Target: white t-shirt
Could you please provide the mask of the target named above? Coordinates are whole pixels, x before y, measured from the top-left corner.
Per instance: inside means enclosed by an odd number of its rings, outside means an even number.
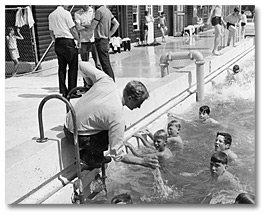
[[[94,17],[94,12],[92,8],[90,7],[89,6],[89,10],[85,12],[83,9],[81,9],[75,12],[74,17],[75,22],[80,25],[86,24],[90,24]],[[90,35],[91,30],[89,28],[80,32],[80,38],[81,42],[94,42],[94,34]]]
[[[49,16],[48,18],[49,20],[49,30],[53,31],[55,36],[55,38],[67,38],[74,39],[74,38],[69,29],[76,25],[75,24],[69,11],[65,10],[62,6],[58,6]]]

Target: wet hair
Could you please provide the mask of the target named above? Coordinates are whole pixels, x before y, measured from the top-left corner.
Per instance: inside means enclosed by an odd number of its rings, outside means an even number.
[[[245,193],[241,193],[236,197],[235,202],[238,204],[255,204],[255,196],[251,194]]]
[[[232,141],[232,138],[230,134],[229,133],[221,132],[217,132],[216,137],[219,135],[224,136],[224,142],[226,145],[228,145],[226,144],[231,145]]]
[[[227,165],[228,161],[228,159],[227,155],[223,152],[216,152],[216,153],[212,155],[211,160],[211,162],[217,163],[221,163]]]
[[[167,139],[167,132],[163,129],[161,129],[157,131],[154,133],[154,138],[161,138],[166,141]]]
[[[233,72],[236,73],[234,74],[239,73],[240,69],[239,65],[234,65],[233,68]]]
[[[149,94],[145,86],[142,82],[134,80],[132,81],[130,81],[125,87],[123,93],[126,97],[130,96],[137,101],[141,100],[142,101],[143,101],[149,97]]]
[[[169,127],[174,125],[175,126],[176,126],[180,131],[181,127],[180,121],[176,120],[173,120],[169,122],[167,126],[168,129]]]
[[[117,204],[121,202],[127,204],[133,204],[132,201],[131,196],[129,194],[125,193],[121,194],[120,194],[116,196],[111,200],[111,204]]]
[[[235,7],[234,10],[234,12],[240,12],[239,8],[237,7]]]
[[[202,105],[199,109],[199,112],[202,113],[206,112],[209,116],[210,112],[210,110],[209,106],[205,105],[203,107]]]

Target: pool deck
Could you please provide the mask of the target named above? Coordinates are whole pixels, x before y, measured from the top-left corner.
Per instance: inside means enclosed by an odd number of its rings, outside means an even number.
[[[37,147],[26,143],[38,137],[39,137],[38,116],[38,107],[42,99],[48,95],[53,94],[58,94],[59,90],[58,87],[57,60],[42,63],[42,71],[32,74],[28,74],[10,78],[5,80],[5,130],[6,174],[6,182],[9,181],[9,177],[15,174],[7,171],[18,164],[15,162],[21,160],[28,156],[33,156],[32,151],[32,147]],[[237,47],[227,47],[223,48],[224,54],[218,57],[211,54],[214,37],[213,30],[202,32],[192,38],[174,37],[166,37],[166,43],[157,46],[137,47],[135,43],[131,45],[131,51],[125,51],[110,55],[111,63],[115,74],[117,87],[121,90],[127,82],[134,79],[142,81],[151,90],[157,90],[160,82],[169,83],[173,88],[177,86],[176,82],[181,80],[177,74],[186,66],[194,64],[194,60],[188,60],[174,61],[170,62],[169,69],[170,74],[166,82],[161,77],[159,61],[161,55],[168,52],[192,51],[196,50],[202,53],[203,56],[209,60],[218,60],[226,57],[226,53],[237,51]],[[64,123],[66,110],[64,104],[57,100],[52,100],[47,102],[43,110],[44,126],[45,133],[49,133],[56,138],[62,138],[62,126]],[[22,195],[16,194],[12,197],[8,195],[12,189],[19,190],[19,186],[15,189],[13,184],[6,184],[6,203],[12,203]],[[36,166],[35,173],[42,178],[44,169],[47,163],[41,163],[41,166],[37,165],[40,160],[40,156],[36,156],[36,159],[30,161]],[[158,100],[154,100],[163,90],[159,90],[154,93],[154,97],[149,104],[158,103]],[[53,150],[49,150],[48,156],[54,157],[58,159]],[[78,87],[83,84],[81,76],[78,77]],[[39,153],[47,147],[39,146]],[[130,125],[134,122],[131,118],[127,120]],[[252,29],[253,25],[249,24],[247,29]],[[51,169],[47,169],[45,175],[50,173]],[[72,99],[72,104],[76,103],[77,99]],[[241,40],[239,44],[243,44],[245,40]],[[164,94],[165,100],[169,94]],[[149,105],[147,109],[152,110]],[[157,38],[157,42],[162,41]],[[213,69],[215,64],[212,64]],[[126,116],[129,117],[129,112]],[[31,166],[31,163],[26,164]],[[29,192],[31,186],[29,185]],[[208,66],[208,72],[210,67]],[[63,165],[60,170],[64,167]]]

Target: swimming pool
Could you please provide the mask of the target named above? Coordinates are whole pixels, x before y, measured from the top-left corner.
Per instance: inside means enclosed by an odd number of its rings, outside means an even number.
[[[166,188],[166,194],[159,190],[152,170],[138,166],[121,164],[112,162],[109,166],[107,172],[108,177],[106,181],[109,199],[114,196],[126,192],[130,194],[134,204],[155,204],[159,203],[170,204],[192,204],[209,203],[211,199],[206,198],[215,186],[219,187],[221,185],[213,185],[209,183],[210,173],[209,168],[210,158],[214,151],[215,134],[219,131],[231,133],[232,139],[232,144],[231,148],[238,156],[237,162],[230,164],[228,171],[238,178],[243,186],[244,191],[255,194],[256,183],[255,160],[256,156],[255,139],[255,64],[255,55],[251,55],[246,61],[241,64],[242,71],[236,75],[236,80],[230,83],[226,82],[216,85],[207,93],[204,101],[200,103],[196,103],[190,106],[188,110],[178,115],[183,118],[181,121],[181,136],[184,142],[184,148],[175,147],[171,148],[174,155],[173,159],[166,163],[166,168],[162,171],[162,175]],[[211,110],[211,117],[217,120],[220,124],[216,125],[203,124],[197,121],[198,115],[198,110],[201,105],[208,105]],[[165,124],[160,124],[160,128],[165,128]],[[198,174],[193,174],[201,170],[205,170]],[[219,199],[226,198],[226,194]],[[177,114],[177,110],[171,110]],[[221,195],[222,191],[218,191]]]

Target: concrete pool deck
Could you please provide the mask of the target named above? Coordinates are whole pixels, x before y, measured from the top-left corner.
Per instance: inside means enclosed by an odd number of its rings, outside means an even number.
[[[67,144],[62,131],[62,127],[65,117],[65,107],[63,103],[54,100],[48,101],[45,106],[43,115],[45,135],[51,140],[43,144],[36,143],[35,138],[39,137],[38,119],[37,110],[40,102],[46,95],[58,93],[58,88],[57,65],[50,63],[52,68],[41,72],[25,76],[6,79],[5,109],[6,123],[6,138],[5,142],[6,150],[6,203],[12,203],[41,185],[48,182],[52,178],[60,178],[57,174],[61,171],[67,170],[74,160],[73,154],[74,150],[72,146]],[[149,89],[151,98],[144,103],[141,109],[133,112],[125,111],[127,127],[145,118],[158,108],[162,108],[163,104],[174,96],[189,89],[194,90],[194,85],[196,82],[196,77],[194,60],[184,60],[171,62],[169,66],[170,73],[175,72],[160,80],[160,73],[159,58],[164,52],[184,50],[198,50],[205,56],[205,77],[209,75],[220,67],[241,54],[249,48],[253,46],[253,39],[251,38],[241,41],[237,47],[227,47],[222,50],[224,54],[218,57],[211,55],[213,40],[213,34],[211,30],[200,35],[193,40],[191,44],[187,39],[170,37],[167,39],[167,43],[154,47],[132,47],[131,51],[114,54],[110,56],[112,64],[116,77],[116,83],[120,90],[129,81],[133,79],[141,80]],[[82,79],[80,76],[78,85],[82,84]],[[72,105],[76,102],[75,98],[72,102]],[[127,133],[127,137],[132,134]],[[69,175],[65,173],[61,175]]]

